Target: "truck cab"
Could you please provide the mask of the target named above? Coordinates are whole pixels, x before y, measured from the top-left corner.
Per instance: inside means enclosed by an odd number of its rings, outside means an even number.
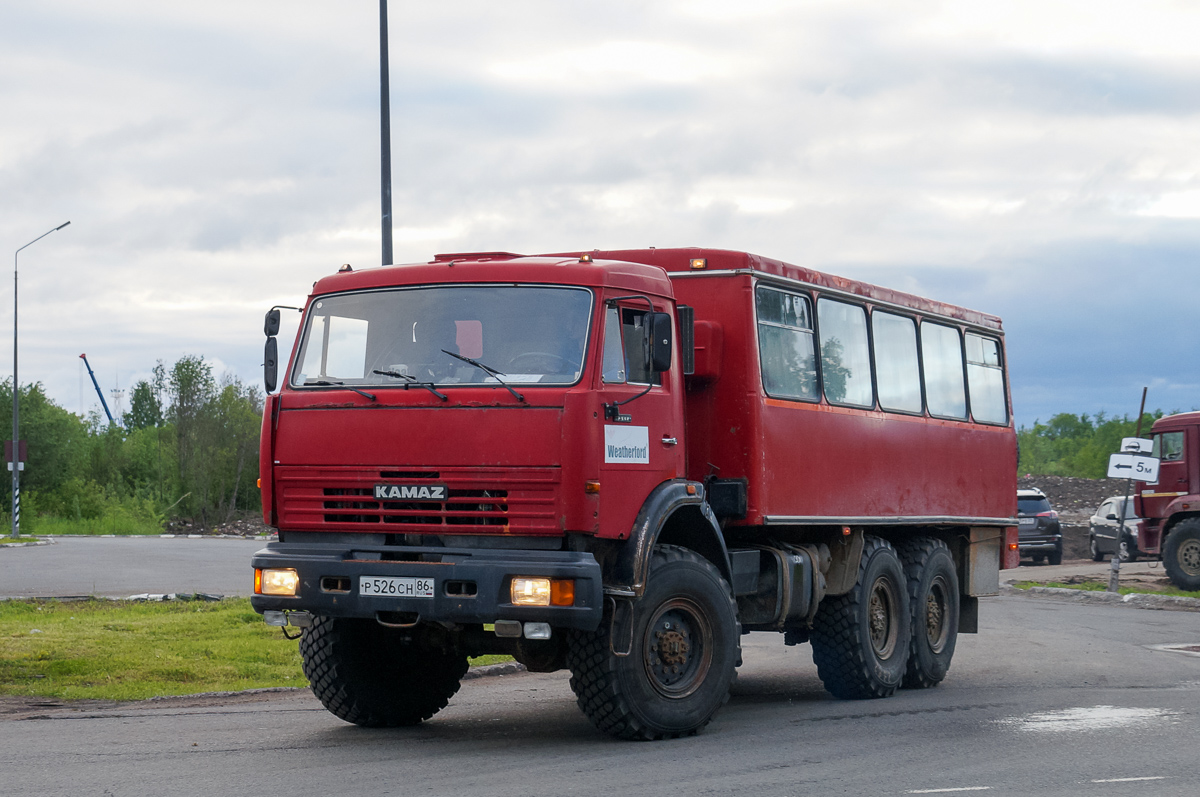
[[[1151,433],[1153,443],[1152,456],[1160,460],[1158,481],[1153,484],[1138,481],[1135,486],[1135,509],[1143,519],[1138,546],[1146,554],[1161,554],[1165,570],[1173,583],[1181,589],[1200,590],[1200,411],[1164,416],[1154,422]]]

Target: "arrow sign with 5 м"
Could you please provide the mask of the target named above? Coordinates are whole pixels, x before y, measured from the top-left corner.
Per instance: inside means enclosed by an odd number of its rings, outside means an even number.
[[[1159,462],[1157,458],[1137,454],[1122,453],[1111,455],[1107,474],[1109,478],[1128,478],[1149,483],[1156,483],[1158,479]]]

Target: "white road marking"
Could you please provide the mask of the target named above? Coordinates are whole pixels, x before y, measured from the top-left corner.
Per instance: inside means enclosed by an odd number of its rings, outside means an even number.
[[[1167,779],[1167,776],[1148,776],[1144,777],[1136,777],[1109,779],[1092,780],[1091,783],[1120,783],[1144,781],[1153,781]]]
[[[909,790],[905,793],[912,794],[930,794],[960,792],[991,790],[994,787],[988,786],[971,786],[969,787],[957,787],[930,789]]]

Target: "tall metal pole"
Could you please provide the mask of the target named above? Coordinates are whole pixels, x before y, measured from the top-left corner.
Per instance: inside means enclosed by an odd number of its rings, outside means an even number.
[[[387,0],[380,0],[380,42],[381,118],[381,194],[382,216],[382,265],[393,264],[392,229],[391,174],[390,132],[390,90],[389,86]]]
[[[53,232],[60,230],[72,222],[68,221],[63,224],[47,232],[25,245],[17,249],[14,254],[14,323],[13,364],[12,455],[10,464],[12,469],[12,528],[11,535],[14,539],[19,536],[19,477],[20,473],[19,450],[19,390],[18,367],[18,260],[19,252]]]
[[[1120,557],[1122,543],[1126,533],[1125,519],[1128,514],[1130,506],[1131,491],[1133,479],[1131,474],[1127,481],[1122,504],[1122,508],[1113,556],[1110,565],[1110,573],[1107,591],[1113,593],[1119,592]],[[1146,399],[1148,388],[1144,386],[1135,429],[1135,437],[1140,438]]]

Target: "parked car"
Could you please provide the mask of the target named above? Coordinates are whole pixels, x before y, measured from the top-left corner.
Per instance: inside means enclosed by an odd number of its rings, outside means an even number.
[[[1035,562],[1047,561],[1053,565],[1061,564],[1063,548],[1062,534],[1058,514],[1053,508],[1043,492],[1037,489],[1022,489],[1017,491],[1018,507],[1017,515],[1018,519],[1019,551],[1022,558],[1031,558]]]
[[[1121,513],[1125,515],[1125,533],[1121,540],[1119,548],[1121,561],[1134,561],[1141,553],[1138,548],[1138,543],[1142,522],[1135,513],[1133,496],[1114,496],[1104,500],[1089,521],[1089,547],[1093,561],[1102,561],[1106,555],[1116,553],[1118,547],[1116,542],[1121,524]]]

